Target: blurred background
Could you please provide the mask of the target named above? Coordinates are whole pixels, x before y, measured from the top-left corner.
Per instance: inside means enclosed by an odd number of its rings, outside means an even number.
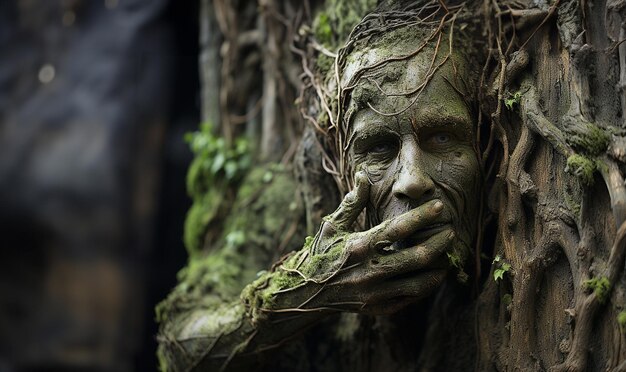
[[[183,138],[184,133],[197,129],[200,118],[198,63],[198,1],[163,0],[0,0],[0,249],[0,371],[152,371],[156,370],[154,307],[176,283],[176,273],[187,261],[182,241],[184,216],[191,203],[185,192],[185,172],[192,157]]]

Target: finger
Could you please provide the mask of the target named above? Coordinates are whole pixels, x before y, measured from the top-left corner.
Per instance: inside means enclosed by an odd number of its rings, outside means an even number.
[[[325,219],[338,230],[348,230],[358,217],[361,212],[366,206],[368,198],[370,184],[365,172],[359,171],[355,176],[355,188],[346,195],[339,206],[336,211],[330,215]]]
[[[447,261],[443,254],[452,247],[455,235],[451,228],[437,233],[415,246],[395,251],[391,254],[383,255],[377,254],[370,249],[366,257],[364,248],[360,250],[360,257],[356,257],[354,248],[350,248],[350,255],[347,260],[346,265],[361,263],[356,269],[343,276],[339,282],[343,284],[362,285],[371,285],[397,276],[419,271],[443,269],[447,267]]]
[[[446,267],[446,260],[443,259],[443,255],[453,244],[455,233],[450,229],[446,229],[430,237],[425,241],[413,247],[400,250],[388,255],[380,256],[370,261],[374,272],[380,273],[379,278],[383,276],[386,278],[426,269],[440,269]]]
[[[385,281],[373,287],[365,296],[362,301],[368,305],[376,305],[390,302],[393,303],[392,299],[410,298],[416,300],[426,297],[442,284],[446,274],[446,270],[433,270],[426,272],[420,273],[415,276],[409,277],[403,277],[396,280]]]
[[[443,203],[438,200],[432,200],[424,204],[401,215],[383,222],[364,233],[370,236],[372,244],[378,244],[385,242],[391,243],[408,237],[417,231],[433,223],[440,214],[443,209]]]

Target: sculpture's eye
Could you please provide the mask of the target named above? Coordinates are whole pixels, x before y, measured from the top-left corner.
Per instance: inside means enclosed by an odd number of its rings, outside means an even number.
[[[453,134],[446,131],[439,131],[437,132],[429,133],[425,135],[423,145],[425,149],[429,149],[433,151],[439,151],[446,150],[456,142],[456,138]]]
[[[431,139],[434,144],[441,145],[447,144],[451,141],[451,137],[450,134],[446,133],[435,133],[431,138]]]
[[[378,143],[369,148],[369,152],[375,154],[379,154],[386,153],[392,150],[393,147],[392,144],[385,142],[381,142],[383,143]]]

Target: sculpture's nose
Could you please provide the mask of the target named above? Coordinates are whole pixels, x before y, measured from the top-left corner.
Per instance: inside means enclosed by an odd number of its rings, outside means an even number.
[[[408,202],[412,205],[421,205],[434,197],[435,191],[435,185],[432,179],[425,169],[423,162],[423,155],[415,142],[403,144],[399,154],[400,170],[392,189],[393,195],[400,200]]]

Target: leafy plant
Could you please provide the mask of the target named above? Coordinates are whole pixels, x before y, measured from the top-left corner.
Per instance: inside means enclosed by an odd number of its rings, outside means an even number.
[[[519,104],[522,94],[520,90],[509,97],[504,99],[505,106],[510,110],[512,110],[515,104]]]
[[[237,185],[250,169],[251,163],[250,147],[248,141],[244,138],[237,138],[232,144],[228,144],[224,139],[214,134],[211,125],[207,123],[202,123],[199,131],[186,134],[185,139],[189,144],[194,157],[187,174],[187,190],[193,200],[193,204],[188,213],[185,223],[184,242],[191,256],[201,250],[207,229],[215,219],[219,217],[221,209],[224,204],[228,189]],[[241,236],[233,235],[228,243],[235,245],[240,244]]]
[[[496,255],[496,256],[493,261],[492,264],[499,266],[499,267],[495,269],[493,274],[495,282],[496,281],[501,280],[504,278],[504,274],[510,271],[511,267],[511,265],[503,260],[500,255]]]
[[[186,134],[185,138],[195,156],[189,170],[187,181],[188,191],[192,197],[202,195],[217,182],[224,182],[232,184],[240,180],[246,173],[250,167],[251,163],[249,142],[244,138],[238,138],[229,146],[223,138],[213,134],[212,127],[209,123],[202,123],[199,131]]]

